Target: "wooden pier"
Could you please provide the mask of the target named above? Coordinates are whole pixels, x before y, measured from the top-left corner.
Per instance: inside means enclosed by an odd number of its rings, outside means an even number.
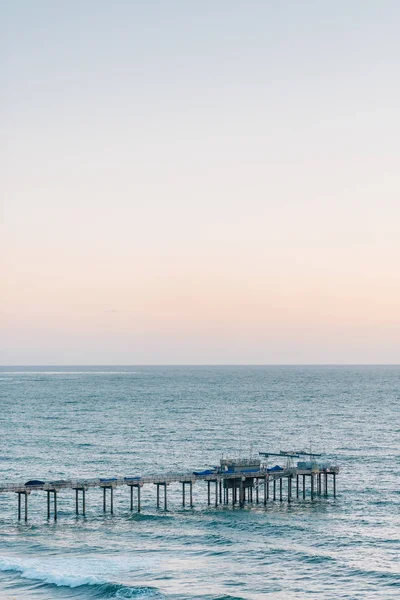
[[[280,453],[273,455],[288,458],[288,464],[284,467],[269,468],[258,460],[251,459],[221,460],[221,466],[200,472],[173,473],[156,475],[45,481],[34,480],[26,483],[0,483],[0,494],[15,493],[18,497],[18,519],[28,521],[28,498],[32,492],[45,492],[47,496],[47,519],[53,518],[57,521],[58,511],[58,495],[69,490],[75,491],[75,515],[86,515],[86,493],[93,488],[103,489],[103,511],[114,514],[114,490],[118,487],[128,488],[129,509],[141,512],[141,491],[144,486],[151,485],[156,486],[156,507],[166,511],[168,507],[167,489],[170,484],[180,484],[182,491],[182,506],[194,508],[193,485],[199,483],[205,483],[207,487],[207,506],[229,505],[242,507],[246,504],[266,504],[270,501],[284,501],[284,494],[288,503],[309,498],[313,501],[316,497],[327,496],[329,488],[328,481],[332,482],[331,488],[333,497],[336,497],[336,478],[340,467],[331,465],[322,467],[315,463],[311,463],[309,468],[301,468],[307,463],[297,463],[302,467],[290,465],[295,453]],[[272,454],[259,453],[266,457]],[[277,492],[279,486],[279,498]]]

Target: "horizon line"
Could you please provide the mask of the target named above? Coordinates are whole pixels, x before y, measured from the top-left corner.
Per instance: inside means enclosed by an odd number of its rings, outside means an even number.
[[[136,368],[141,367],[304,367],[325,366],[333,367],[335,366],[340,367],[353,366],[357,367],[380,366],[400,366],[400,363],[211,363],[146,363],[137,364],[129,363],[108,364],[104,363],[92,364],[74,364],[70,363],[66,364],[54,364],[44,363],[42,364],[1,364],[0,368],[17,368],[24,367],[33,368],[46,367],[53,368],[60,367],[64,368],[73,367],[78,367],[82,368],[91,367],[132,367]]]

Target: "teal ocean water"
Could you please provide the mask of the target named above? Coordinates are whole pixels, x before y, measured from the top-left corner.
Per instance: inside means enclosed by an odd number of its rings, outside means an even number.
[[[400,598],[399,551],[399,438],[400,367],[98,367],[4,368],[0,369],[1,481],[150,474],[169,471],[194,470],[217,464],[222,456],[253,455],[259,451],[308,447],[325,452],[327,459],[339,463],[338,496],[297,501],[240,507],[207,507],[205,483],[194,485],[194,509],[182,508],[180,486],[170,485],[168,512],[156,510],[156,486],[145,486],[142,495],[142,514],[129,512],[129,489],[116,489],[114,515],[103,514],[100,490],[88,490],[86,518],[74,514],[74,497],[71,490],[59,493],[59,520],[47,522],[45,492],[33,492],[29,500],[29,522],[17,522],[17,495],[0,494],[0,599],[8,599],[123,598],[180,600],[338,599]]]

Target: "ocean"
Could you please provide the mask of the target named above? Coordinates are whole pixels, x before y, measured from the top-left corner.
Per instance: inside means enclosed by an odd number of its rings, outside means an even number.
[[[207,506],[207,484],[194,485],[194,508],[182,508],[180,484],[168,486],[168,511],[156,510],[156,486],[143,487],[141,514],[129,511],[129,488],[119,487],[114,494],[114,514],[103,514],[101,490],[90,489],[86,495],[86,517],[74,515],[75,499],[72,490],[58,493],[58,522],[47,521],[45,492],[33,492],[29,498],[29,522],[17,521],[17,494],[0,494],[0,600],[21,600],[129,598],[154,600],[352,599],[387,599],[400,597],[399,506],[400,366],[150,367],[4,367],[0,368],[1,482],[78,477],[109,477],[195,470],[218,464],[221,456],[251,456],[260,452],[307,448],[324,453],[324,459],[338,464],[337,497],[309,499],[239,506]]]

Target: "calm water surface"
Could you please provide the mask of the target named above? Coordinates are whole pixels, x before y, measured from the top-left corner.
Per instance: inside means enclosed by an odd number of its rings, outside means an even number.
[[[309,447],[323,451],[340,465],[337,498],[275,503],[244,508],[206,507],[206,484],[195,484],[195,509],[182,509],[179,485],[169,487],[169,512],[156,511],[154,486],[146,486],[142,492],[142,514],[129,512],[129,490],[116,489],[114,515],[103,515],[100,490],[88,490],[86,518],[74,516],[74,495],[70,490],[59,494],[59,522],[46,522],[45,493],[33,493],[29,500],[29,523],[17,523],[17,496],[0,495],[0,599],[126,598],[180,600],[239,600],[324,598],[329,599],[400,598],[399,555],[399,436],[400,367],[75,367],[29,368],[0,368],[1,481],[147,474],[165,471],[194,470],[217,464],[222,455],[248,455],[252,452]]]

